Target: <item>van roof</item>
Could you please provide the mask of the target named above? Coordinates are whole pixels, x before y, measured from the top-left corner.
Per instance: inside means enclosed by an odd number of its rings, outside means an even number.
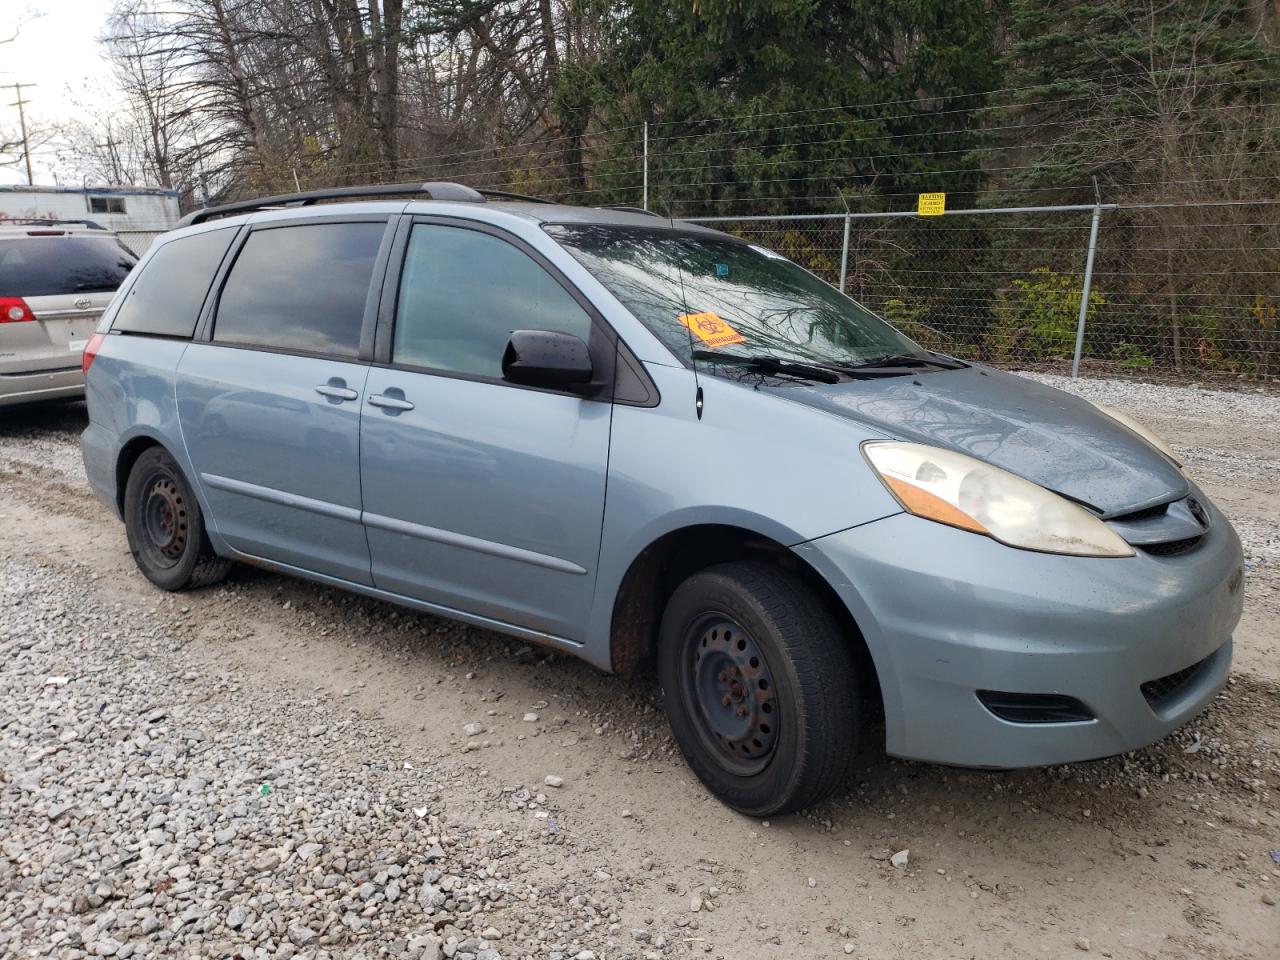
[[[339,187],[258,198],[198,210],[183,217],[177,226],[184,227],[233,216],[269,210],[312,207],[323,201],[365,201],[396,198],[409,198],[405,211],[437,209],[440,202],[478,204],[535,222],[562,222],[649,225],[663,222],[666,218],[636,207],[587,207],[554,203],[543,199],[497,190],[479,189],[452,182],[425,182]]]

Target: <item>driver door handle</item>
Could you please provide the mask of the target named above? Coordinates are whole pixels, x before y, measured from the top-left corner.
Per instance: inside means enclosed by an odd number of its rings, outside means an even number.
[[[415,406],[413,403],[407,400],[382,394],[377,394],[368,396],[368,403],[375,406],[398,411],[406,411],[413,410]]]
[[[332,384],[323,384],[317,386],[315,389],[318,394],[332,399],[341,400],[354,400],[358,398],[358,394],[355,390],[345,387]]]

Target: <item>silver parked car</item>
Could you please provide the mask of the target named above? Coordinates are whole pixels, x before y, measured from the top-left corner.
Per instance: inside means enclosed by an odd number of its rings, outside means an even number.
[[[779,254],[723,234],[638,213],[524,202],[446,183],[299,194],[201,211],[154,246],[113,302],[86,351],[89,424],[81,443],[91,485],[122,518],[141,572],[168,591],[214,583],[237,559],[569,651],[608,671],[655,665],[674,735],[695,773],[728,805],[755,816],[806,807],[839,786],[852,767],[858,742],[882,730],[888,753],[942,763],[1001,768],[1085,760],[1134,749],[1165,735],[1206,707],[1226,679],[1242,597],[1242,549],[1230,524],[1161,442],[1127,417],[1012,375],[930,352]],[[370,200],[419,189],[433,199]]]
[[[0,220],[0,407],[22,403],[80,396],[83,391],[82,351],[109,301],[138,259],[110,232],[89,221],[36,220]]]

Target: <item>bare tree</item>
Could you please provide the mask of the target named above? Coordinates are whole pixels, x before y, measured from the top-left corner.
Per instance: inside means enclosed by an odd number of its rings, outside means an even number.
[[[146,179],[181,189],[201,170],[227,192],[283,188],[296,182],[337,183],[440,175],[503,186],[581,189],[587,174],[583,148],[586,111],[560,109],[557,92],[566,88],[566,70],[600,46],[591,41],[591,19],[570,0],[450,0],[431,4],[415,0],[120,0],[105,39],[126,97],[113,122],[114,138],[137,143]],[[555,147],[521,148],[522,142],[555,139]],[[109,149],[98,147],[94,159],[107,161]]]

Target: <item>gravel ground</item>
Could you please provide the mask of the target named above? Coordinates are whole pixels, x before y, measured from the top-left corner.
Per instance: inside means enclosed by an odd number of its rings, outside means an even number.
[[[574,919],[558,934],[565,897],[545,896],[507,858],[552,806],[541,790],[502,787],[389,739],[374,742],[358,721],[309,697],[249,695],[240,678],[181,657],[189,638],[170,610],[141,612],[87,603],[75,580],[45,566],[13,561],[0,576],[0,599],[6,615],[0,650],[4,658],[4,839],[0,880],[9,891],[0,944],[18,954],[49,949],[121,957],[163,954],[294,956],[298,950],[327,951],[337,944],[355,956],[363,943],[382,953],[438,956],[444,944],[450,956],[494,960],[506,936],[532,935],[531,944],[569,947],[575,934],[614,920],[610,877],[602,873],[573,891]],[[441,790],[491,791],[494,803],[535,818],[509,817],[511,832],[454,823],[441,802]],[[555,845],[557,833],[539,829],[538,844]],[[181,674],[153,667],[177,661]]]
[[[239,567],[222,587],[174,597],[154,591],[131,566],[120,525],[85,491],[75,443],[84,415],[78,404],[5,415],[0,422],[0,941],[0,957],[552,958],[1065,956],[1271,958],[1280,955],[1280,678],[1278,674],[1280,401],[1273,397],[1088,380],[1071,388],[1137,416],[1166,436],[1241,530],[1249,555],[1248,610],[1237,636],[1236,671],[1216,706],[1172,737],[1143,751],[1096,763],[1009,773],[960,771],[872,756],[842,794],[803,815],[770,822],[739,817],[712,801],[684,766],[664,728],[651,679],[622,680],[518,642],[297,581]]]

